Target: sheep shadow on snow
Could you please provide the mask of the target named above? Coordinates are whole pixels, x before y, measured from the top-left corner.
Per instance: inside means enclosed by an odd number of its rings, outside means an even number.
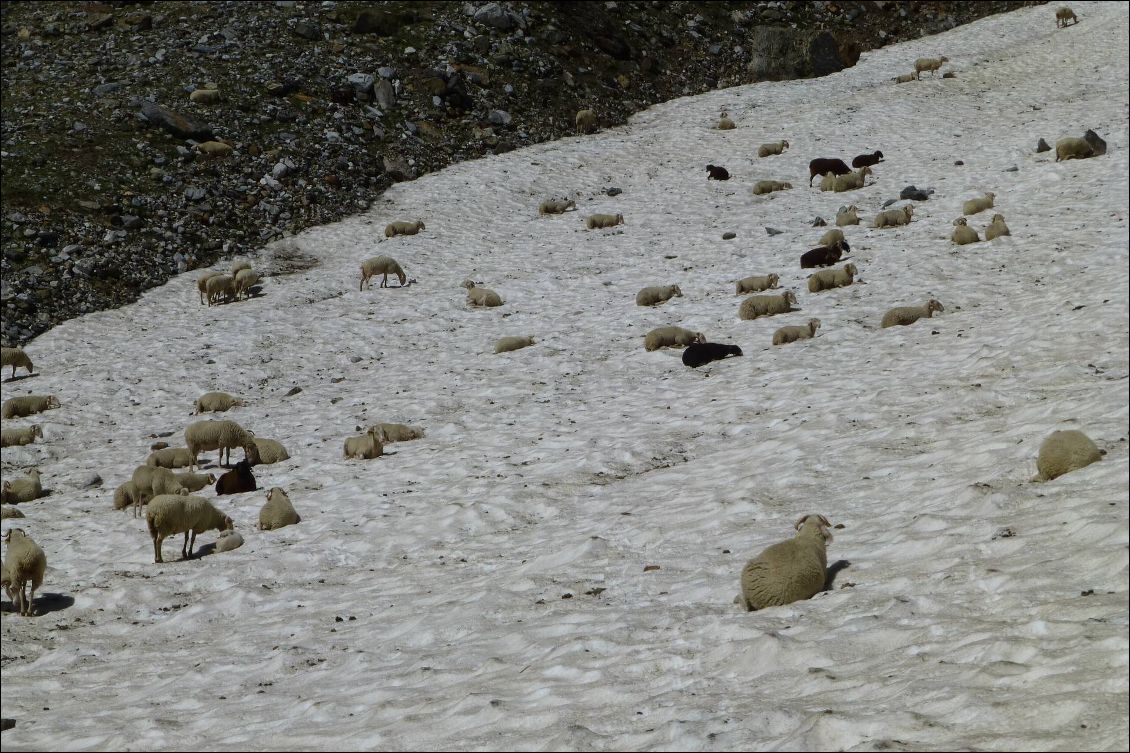
[[[842,570],[847,569],[851,565],[850,561],[841,559],[831,565],[827,568],[825,581],[823,591],[832,591],[834,586],[834,582],[838,574]]]
[[[73,597],[65,594],[48,592],[37,595],[32,604],[35,617],[40,617],[72,607],[76,601]],[[17,614],[14,602],[6,601],[0,604],[0,611],[7,614]]]
[[[3,383],[8,384],[39,376],[39,374],[35,373],[30,373],[26,374],[20,375],[10,377],[5,379],[0,379]]]

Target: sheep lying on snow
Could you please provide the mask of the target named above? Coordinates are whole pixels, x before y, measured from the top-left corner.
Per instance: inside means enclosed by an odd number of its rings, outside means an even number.
[[[684,347],[692,344],[707,342],[704,333],[696,332],[677,326],[668,326],[653,329],[646,334],[644,340],[645,351],[654,351],[661,348],[670,347]]]
[[[742,294],[761,291],[778,287],[779,277],[775,272],[767,275],[760,275],[747,277],[737,281],[736,288],[736,294]]]
[[[782,154],[784,150],[788,148],[789,144],[787,140],[780,141],[763,144],[758,148],[758,157],[763,158],[769,156]]]
[[[250,297],[252,288],[260,282],[260,277],[252,269],[243,269],[237,273],[234,280],[235,297],[238,301],[241,298],[246,299]]]
[[[801,256],[800,263],[802,269],[829,266],[839,262],[844,252],[850,252],[850,245],[845,241],[837,241],[834,245],[817,247],[806,252]]]
[[[501,306],[503,302],[498,293],[488,288],[477,287],[473,281],[467,280],[462,285],[467,288],[467,301],[469,305],[483,307],[494,307]]]
[[[901,208],[887,210],[879,212],[874,219],[872,226],[874,228],[879,228],[905,225],[910,223],[913,213],[913,205],[907,205]]]
[[[278,487],[273,487],[268,493],[266,502],[261,509],[259,515],[259,528],[266,531],[274,530],[301,522],[301,519],[284,490]]]
[[[0,414],[5,419],[23,417],[51,409],[60,408],[60,403],[57,397],[53,395],[25,395],[7,399],[0,407]]]
[[[881,151],[877,150],[875,152],[868,154],[861,154],[854,158],[851,164],[852,168],[861,168],[867,166],[871,166],[876,164],[883,160],[884,155]]]
[[[684,365],[692,368],[696,368],[716,360],[721,360],[729,356],[744,356],[738,345],[704,342],[691,344],[684,350],[681,359]]]
[[[810,598],[824,588],[826,577],[826,545],[833,540],[830,522],[823,515],[805,515],[794,525],[798,532],[794,538],[768,547],[745,565],[741,573],[741,602],[747,612]]]
[[[994,206],[995,193],[987,192],[984,196],[964,202],[962,215],[973,215],[985,210]]]
[[[4,347],[0,349],[0,369],[8,366],[12,366],[12,377],[14,380],[16,368],[19,367],[25,368],[29,374],[33,374],[33,367],[32,362],[28,356],[22,349],[17,347],[13,348]]]
[[[1003,215],[998,213],[994,215],[990,223],[985,232],[986,240],[990,241],[998,237],[1010,235],[1010,231],[1005,222]]]
[[[593,214],[586,218],[586,228],[590,230],[616,226],[624,223],[623,215],[618,213],[614,215],[610,214]]]
[[[22,518],[26,517],[23,512],[16,507],[8,505],[0,506],[0,519],[6,520],[7,519]]]
[[[926,71],[930,71],[932,76],[945,62],[948,62],[948,58],[944,56],[937,58],[920,58],[915,61],[915,72],[916,78],[920,79],[921,72]]]
[[[791,183],[773,180],[761,180],[754,184],[752,191],[753,195],[761,195],[770,193],[776,191],[792,189]]]
[[[150,453],[146,460],[146,465],[157,467],[170,468],[181,468],[190,466],[192,463],[192,456],[187,448],[178,448],[170,447],[154,451]]]
[[[858,225],[860,222],[856,205],[852,205],[847,207],[843,207],[836,213],[836,226]]]
[[[708,179],[723,181],[730,179],[730,175],[724,167],[712,165],[707,165],[706,168],[708,171]]]
[[[494,349],[495,354],[509,352],[524,348],[535,344],[533,336],[507,336],[499,339],[496,343]]]
[[[375,428],[370,428],[364,435],[346,438],[344,445],[344,458],[372,459],[383,455],[383,445]]]
[[[864,187],[866,176],[872,174],[870,168],[865,166],[856,171],[841,175],[836,175],[830,171],[825,174],[819,187],[821,191],[843,192]]]
[[[810,173],[810,187],[813,178],[818,175],[822,176],[829,172],[839,175],[845,175],[852,171],[842,160],[835,158],[817,158],[810,161],[809,165]]]
[[[185,431],[186,444],[192,456],[191,469],[195,470],[199,453],[203,451],[219,450],[219,464],[223,465],[225,450],[229,464],[231,448],[240,447],[244,450],[245,458],[253,465],[258,462],[258,453],[252,433],[244,429],[236,421],[226,420],[218,421],[201,421],[190,424]]]
[[[22,616],[31,616],[35,590],[42,584],[46,566],[45,554],[38,544],[21,528],[14,528],[5,533],[4,540],[9,545],[2,565],[6,575],[5,589],[12,599],[18,613]],[[29,595],[25,590],[29,581],[31,586]]]
[[[674,297],[682,297],[683,295],[678,285],[672,284],[673,285],[645,287],[638,292],[635,300],[637,305],[642,306],[651,306],[663,303]]]
[[[570,209],[576,209],[575,201],[570,200],[545,200],[539,206],[539,215],[564,213]]]
[[[415,235],[421,230],[426,229],[425,224],[421,221],[415,221],[411,222],[403,221],[395,221],[386,225],[385,232],[386,237],[390,238],[399,235]]]
[[[1067,6],[1062,6],[1056,10],[1056,18],[1057,28],[1065,28],[1068,24],[1069,19],[1074,24],[1079,21],[1071,8]]]
[[[202,274],[197,281],[197,285],[200,296],[201,305],[207,304],[206,297],[208,289],[207,286],[209,280],[222,274],[217,271],[209,271]]]
[[[854,281],[854,276],[858,273],[858,269],[852,262],[839,269],[823,269],[811,275],[808,279],[808,287],[810,292],[814,293],[829,289],[850,286]]]
[[[777,345],[789,343],[802,339],[808,339],[814,337],[816,331],[819,327],[821,323],[819,319],[812,319],[805,325],[788,326],[782,327],[775,331],[772,340],[772,345]]]
[[[234,531],[221,531],[216,540],[213,551],[219,553],[230,551],[238,548],[243,545],[244,541],[241,535]]]
[[[1084,467],[1101,459],[1102,453],[1090,438],[1079,430],[1058,430],[1049,435],[1040,446],[1037,462],[1038,474],[1034,480],[1039,481],[1047,481]]]
[[[369,427],[368,431],[375,431],[380,441],[384,444],[416,440],[424,437],[425,433],[424,429],[396,423],[379,423]]]
[[[235,282],[233,277],[227,275],[219,274],[208,278],[205,284],[206,288],[207,302],[209,306],[219,303],[222,298],[225,303],[235,298]]]
[[[17,504],[23,502],[30,502],[44,495],[41,480],[41,475],[38,469],[33,468],[25,479],[5,480],[2,485],[2,491],[0,491],[0,502],[7,504]]]
[[[592,134],[597,128],[597,117],[594,111],[590,109],[582,109],[576,113],[575,120],[575,129],[577,133]]]
[[[1088,158],[1094,156],[1094,150],[1091,144],[1087,142],[1084,138],[1074,137],[1065,137],[1057,141],[1055,146],[1056,154],[1056,162],[1069,159],[1079,159]]]
[[[361,280],[359,290],[363,290],[365,285],[369,283],[371,288],[370,278],[376,274],[382,274],[383,278],[379,287],[387,287],[388,274],[394,274],[399,281],[400,286],[405,286],[406,280],[406,275],[399,263],[393,258],[386,256],[378,256],[363,261],[361,265]]]
[[[833,228],[826,231],[819,240],[819,244],[822,246],[832,246],[842,242],[846,244],[846,240],[843,231],[838,228]]]
[[[251,469],[251,464],[245,459],[236,463],[233,469],[221,475],[215,486],[217,495],[234,494],[258,490],[257,484]]]
[[[964,245],[979,242],[980,238],[975,229],[968,226],[965,216],[957,219],[953,223],[955,227],[950,239],[957,245]]]
[[[214,474],[210,473],[204,474],[199,474],[188,472],[174,474],[174,479],[183,488],[190,492],[198,491],[216,482],[216,478]]]
[[[739,318],[743,320],[751,320],[763,316],[769,316],[789,312],[793,310],[791,306],[797,302],[795,295],[792,291],[787,291],[777,296],[750,296],[741,303],[739,309]]]
[[[191,559],[196,536],[200,533],[212,530],[232,530],[234,526],[233,521],[204,498],[190,495],[157,495],[150,501],[146,515],[147,526],[153,542],[156,563],[164,562],[162,555],[162,544],[166,538],[177,533],[185,533],[182,549],[182,559]]]
[[[43,434],[42,429],[39,425],[32,425],[32,426],[10,429],[5,428],[0,431],[0,447],[17,446],[26,445],[34,442],[37,437],[42,438]]]
[[[906,83],[917,80],[917,73],[908,73],[906,74],[901,74],[895,77],[893,80],[896,84]]]
[[[255,437],[254,440],[257,450],[259,459],[256,464],[274,464],[289,459],[289,454],[284,446],[279,442],[275,440]]]
[[[931,299],[923,306],[899,307],[890,309],[883,317],[880,327],[885,328],[898,325],[910,325],[922,317],[931,318],[934,312],[943,312],[944,308],[940,302],[935,299]]]
[[[722,130],[730,130],[736,128],[735,122],[727,115],[723,114],[720,119],[717,125],[717,129]]]
[[[245,405],[244,401],[227,393],[214,391],[206,393],[197,399],[194,404],[194,414],[199,414],[205,412],[225,412],[234,407],[240,407]]]

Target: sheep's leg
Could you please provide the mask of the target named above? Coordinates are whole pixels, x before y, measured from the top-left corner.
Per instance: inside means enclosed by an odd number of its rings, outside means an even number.
[[[165,536],[159,533],[153,538],[155,555],[155,563],[163,563],[162,550],[162,546]]]
[[[380,287],[385,288],[389,287],[388,286],[388,273],[386,272],[383,276],[382,282],[380,286]]]
[[[189,531],[184,531],[184,540],[182,546],[182,559],[190,559],[188,547],[189,537]]]
[[[27,616],[34,616],[35,612],[34,605],[34,596],[37,586],[34,580],[31,585],[30,596],[26,603],[28,611]]]
[[[188,550],[188,559],[192,558],[195,545],[196,532],[194,529],[190,529],[191,537],[189,541]],[[186,539],[189,535],[189,533],[186,533]]]

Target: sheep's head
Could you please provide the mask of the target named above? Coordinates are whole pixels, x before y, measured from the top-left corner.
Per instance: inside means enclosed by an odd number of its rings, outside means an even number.
[[[813,318],[809,322],[809,327],[812,334],[815,334],[815,332],[820,326],[822,322],[818,319]]]
[[[961,217],[954,220],[952,224],[955,226],[967,226],[967,221],[965,217]]]
[[[995,214],[992,218],[991,223],[1004,223],[1004,218],[1002,214]]]
[[[991,206],[995,199],[995,193],[991,192],[987,192],[984,197],[989,200],[990,206]]]
[[[800,531],[805,528],[810,527],[816,528],[823,539],[825,543],[829,543],[834,539],[830,531],[831,525],[827,518],[822,515],[816,514],[809,514],[800,518],[795,525],[796,530]]]
[[[683,297],[683,294],[681,290],[678,285],[672,285],[671,288],[672,295],[676,297]]]
[[[779,280],[779,275],[775,273],[771,273],[768,277],[769,287],[772,288],[777,288]]]
[[[257,445],[251,440],[244,444],[242,447],[245,453],[245,458],[241,463],[247,463],[249,469],[251,465],[259,464],[261,461]],[[239,462],[235,467],[239,467]]]
[[[735,345],[728,346],[730,354],[734,356],[743,356],[743,353],[740,347]]]
[[[699,344],[706,343],[707,339],[704,333],[700,332],[694,334],[693,342]]]
[[[793,291],[789,290],[783,294],[783,300],[788,304],[796,304],[797,300],[795,295]]]
[[[221,523],[217,530],[226,531],[234,530],[234,525],[233,521],[230,517],[226,515],[221,515]]]
[[[38,437],[42,438],[43,434],[42,429],[40,425],[32,425],[32,437]]]
[[[402,271],[397,271],[396,275],[401,286],[404,286],[406,282],[406,274]]]
[[[426,229],[423,221],[416,221],[415,225],[418,230],[421,230]]]
[[[60,408],[60,403],[56,395],[48,395],[46,403],[48,408]]]
[[[790,146],[788,141],[786,140],[782,140],[781,143],[783,148],[787,148]]]
[[[616,223],[619,224],[624,224],[624,218],[622,213],[617,213],[616,216]]]
[[[934,299],[930,299],[927,304],[927,311],[932,313],[933,312],[943,312],[944,308],[938,300]]]
[[[475,287],[475,282],[470,279],[465,279],[461,284],[461,286],[469,290]]]
[[[854,263],[849,263],[844,267],[844,271],[848,274],[855,276],[854,275],[858,274],[858,269]]]

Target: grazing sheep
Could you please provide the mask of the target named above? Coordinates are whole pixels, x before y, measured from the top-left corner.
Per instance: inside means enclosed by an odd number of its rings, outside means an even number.
[[[673,285],[645,287],[638,292],[635,300],[637,305],[642,306],[654,306],[665,302],[674,297],[682,297],[683,295],[678,285]]]
[[[846,208],[842,208],[837,212],[836,219],[836,226],[859,225],[860,221],[857,208],[854,204]]]
[[[712,165],[707,165],[706,168],[708,171],[708,179],[723,181],[729,180],[730,176],[729,172],[724,167]]]
[[[366,434],[347,438],[344,444],[344,458],[372,459],[383,455],[383,445],[375,428],[369,428]]]
[[[826,545],[833,540],[830,522],[823,515],[805,515],[794,525],[798,532],[794,538],[768,547],[745,565],[741,573],[741,602],[747,612],[809,599],[824,588],[826,577]]]
[[[363,290],[366,283],[369,283],[371,288],[370,278],[376,274],[384,274],[379,287],[388,287],[387,280],[389,274],[395,274],[401,287],[405,286],[406,280],[406,275],[399,263],[394,259],[387,256],[378,256],[363,261],[361,265],[361,280],[359,290]]]
[[[830,266],[839,262],[843,254],[850,251],[850,245],[845,241],[838,241],[830,246],[823,246],[812,249],[801,255],[800,264],[802,269]]]
[[[189,494],[188,490],[181,485],[176,475],[169,469],[158,467],[154,467],[150,475],[150,497],[162,494]]]
[[[953,223],[955,227],[950,239],[957,245],[964,245],[979,242],[980,238],[975,229],[968,226],[965,216],[957,219]]]
[[[814,293],[829,289],[849,286],[853,284],[855,275],[858,274],[858,269],[852,262],[839,269],[824,269],[811,275],[808,279],[808,287],[810,292]]]
[[[987,227],[985,232],[986,240],[991,241],[998,237],[1010,235],[1010,231],[1005,222],[1003,215],[998,213],[994,215],[990,223]]]
[[[233,521],[204,498],[190,495],[159,495],[150,500],[146,516],[147,526],[154,545],[155,563],[163,563],[162,550],[163,541],[168,537],[180,533],[185,533],[182,549],[182,559],[191,559],[196,536],[201,533],[211,530],[232,530],[234,526]]]
[[[677,326],[668,326],[653,329],[646,334],[644,340],[644,349],[649,352],[666,347],[683,347],[706,342],[706,336],[700,332],[696,332]]]
[[[38,469],[33,468],[25,479],[4,480],[0,494],[0,503],[9,504],[18,504],[22,502],[30,502],[44,495],[41,480],[41,475]]]
[[[37,437],[43,438],[42,427],[36,424],[31,426],[11,429],[3,429],[0,432],[0,447],[17,446],[27,445],[34,442]]]
[[[683,352],[681,358],[684,365],[692,368],[696,368],[716,360],[721,360],[729,356],[744,356],[738,345],[703,342],[690,344]]]
[[[60,403],[57,397],[53,395],[25,395],[7,399],[0,407],[0,414],[5,419],[24,417],[51,409],[60,408]]]
[[[124,510],[129,507],[132,507],[136,513],[148,498],[148,493],[142,494],[137,485],[132,479],[119,485],[115,490],[113,504],[115,510]]]
[[[33,367],[32,362],[28,356],[22,349],[17,347],[13,348],[4,347],[0,349],[0,369],[7,366],[12,366],[12,378],[15,379],[15,372],[17,367],[25,368],[28,371],[29,375],[33,373]]]
[[[1094,148],[1085,138],[1073,137],[1065,137],[1057,141],[1055,146],[1056,156],[1056,162],[1069,159],[1079,159],[1088,158],[1094,156]]]
[[[969,200],[963,203],[963,215],[974,215],[978,213],[994,206],[995,193],[988,192],[982,197]]]
[[[216,540],[213,551],[219,553],[230,551],[238,548],[244,544],[243,537],[238,533],[234,531],[221,531]]]
[[[187,448],[178,448],[170,447],[154,451],[150,453],[146,460],[146,465],[157,467],[170,468],[181,468],[190,466],[192,463],[192,457]]]
[[[500,353],[509,352],[524,348],[535,344],[533,336],[509,336],[500,338],[495,344],[494,353]]]
[[[1040,446],[1037,462],[1038,473],[1034,481],[1049,481],[1065,474],[1082,468],[1101,459],[1102,453],[1090,438],[1080,430],[1057,430],[1047,437]]]
[[[735,122],[727,115],[723,113],[717,125],[717,130],[731,130],[736,128]]]
[[[813,318],[805,325],[788,326],[782,327],[775,331],[772,340],[772,345],[777,345],[789,343],[803,339],[808,339],[814,337],[816,331],[820,326],[820,320]]]
[[[833,228],[826,231],[819,240],[819,244],[822,246],[832,246],[841,242],[847,243],[842,230],[837,228]]]
[[[776,191],[792,189],[791,183],[773,180],[762,180],[755,183],[752,192],[755,195],[761,195],[770,193]]]
[[[185,431],[186,444],[193,458],[190,469],[195,470],[197,457],[201,451],[219,450],[219,462],[222,467],[225,451],[230,465],[230,450],[235,447],[242,447],[247,460],[253,465],[258,462],[258,453],[252,433],[244,429],[236,421],[226,420],[218,421],[201,421],[190,424]]]
[[[593,214],[586,218],[586,228],[590,230],[615,226],[624,223],[623,215],[618,213],[614,215],[610,214]]]
[[[810,187],[813,178],[818,175],[822,176],[829,172],[839,175],[847,175],[851,170],[842,160],[834,158],[817,158],[810,161],[809,165],[810,173]]]
[[[278,487],[272,487],[268,493],[266,502],[259,512],[259,529],[265,531],[276,530],[283,527],[301,522],[301,518],[296,511],[284,490]]]
[[[777,296],[750,296],[741,303],[739,309],[739,318],[743,320],[751,320],[763,316],[769,316],[789,312],[794,310],[791,306],[797,302],[795,295],[792,291],[787,291]]]
[[[285,447],[278,441],[270,439],[256,437],[254,440],[257,450],[259,458],[256,464],[273,464],[289,459],[289,454]]]
[[[197,285],[200,296],[200,300],[202,305],[206,304],[207,284],[210,279],[217,276],[223,274],[217,271],[209,271],[202,274],[197,281]]]
[[[0,519],[6,520],[7,519],[24,518],[26,517],[23,512],[16,507],[8,505],[0,506]]]
[[[488,288],[478,287],[473,281],[467,280],[462,285],[467,288],[467,303],[472,306],[485,307],[496,307],[504,304],[498,293]]]
[[[564,213],[570,209],[576,209],[575,201],[571,200],[545,200],[539,206],[539,215]]]
[[[576,113],[575,120],[575,129],[576,133],[590,134],[596,131],[598,126],[597,117],[594,111],[590,109],[582,109]]]
[[[236,463],[233,469],[221,475],[215,486],[217,495],[226,495],[254,491],[258,488],[249,462],[245,459]]]
[[[789,144],[787,140],[776,141],[760,145],[758,149],[758,158],[764,158],[773,155],[777,155],[782,154],[784,150],[788,148]]]
[[[251,270],[252,266],[250,262],[243,260],[233,261],[230,274],[235,279],[242,270]]]
[[[245,299],[249,298],[251,294],[251,288],[260,283],[260,277],[252,269],[242,269],[237,274],[234,281],[235,291],[235,297],[238,301],[241,296]]]
[[[415,440],[423,438],[425,434],[424,429],[396,423],[379,423],[369,427],[368,431],[375,431],[378,437],[383,444]]]
[[[886,328],[898,325],[910,325],[922,317],[931,318],[934,312],[943,312],[944,308],[940,302],[935,299],[931,299],[923,306],[897,307],[889,310],[882,318],[881,327]]]
[[[42,583],[46,566],[46,557],[42,549],[22,528],[12,528],[3,537],[8,546],[3,565],[6,576],[5,589],[13,600],[17,612],[22,616],[31,616],[34,612],[32,607],[35,592]],[[30,581],[30,595],[24,591]]]
[[[892,79],[896,84],[909,83],[909,82],[917,80],[917,73],[908,73],[906,74],[901,74]]]
[[[775,273],[771,273],[767,275],[758,275],[747,277],[736,282],[736,294],[740,295],[753,292],[760,292],[764,290],[776,288],[779,282],[779,276]]]
[[[197,399],[194,404],[194,414],[199,414],[205,412],[225,412],[234,407],[241,407],[245,405],[244,401],[229,394],[222,392],[214,391],[206,393]]]
[[[884,156],[881,151],[877,150],[869,154],[861,154],[854,158],[851,165],[854,168],[870,167],[882,161]]]
[[[190,493],[198,491],[216,482],[216,478],[214,474],[210,473],[206,474],[199,474],[188,472],[174,474],[175,481]]]
[[[948,58],[944,56],[937,58],[920,58],[915,61],[915,72],[916,78],[920,80],[920,74],[924,71],[930,71],[932,76],[946,62],[948,62]]]
[[[1078,19],[1072,9],[1067,6],[1062,6],[1056,10],[1056,20],[1057,28],[1065,28],[1068,24],[1068,20],[1072,21],[1072,25],[1078,23]]]
[[[879,212],[874,219],[872,226],[874,228],[879,228],[905,225],[910,223],[913,215],[913,205],[907,205],[901,208],[887,210]]]
[[[235,283],[234,278],[228,275],[219,274],[208,278],[205,283],[207,299],[207,305],[211,306],[219,303],[222,297],[224,303],[231,301],[235,296]]]
[[[1084,138],[1091,146],[1093,150],[1093,156],[1098,156],[1105,155],[1107,150],[1107,143],[1094,131],[1089,129],[1084,133]]]
[[[389,238],[399,235],[415,235],[421,230],[426,229],[425,224],[421,221],[415,221],[411,222],[405,221],[395,221],[386,225],[385,232],[385,236]]]

